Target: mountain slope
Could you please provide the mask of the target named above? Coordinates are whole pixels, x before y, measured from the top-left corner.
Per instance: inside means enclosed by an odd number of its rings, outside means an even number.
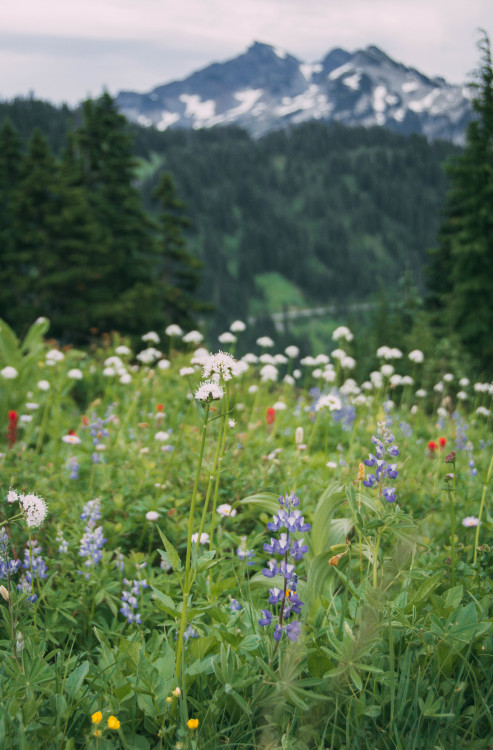
[[[236,124],[258,137],[270,131],[312,120],[337,121],[350,126],[359,125],[366,126],[381,125],[404,134],[419,133],[433,139],[443,139],[462,144],[464,130],[471,117],[471,105],[466,87],[448,84],[443,78],[430,78],[395,61],[374,45],[352,53],[342,49],[333,49],[320,62],[308,64],[287,53],[256,41],[246,52],[235,58],[222,63],[214,63],[182,80],[159,86],[147,94],[121,91],[116,99],[120,110],[130,121],[164,130],[170,127],[209,128],[218,125]]]

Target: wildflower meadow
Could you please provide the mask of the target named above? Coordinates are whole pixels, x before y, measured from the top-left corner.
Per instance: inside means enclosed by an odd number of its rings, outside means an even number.
[[[491,424],[493,385],[460,372],[441,372],[434,382],[426,379],[426,358],[420,350],[401,351],[393,341],[375,352],[381,366],[357,382],[353,332],[343,325],[333,330],[331,351],[302,357],[296,345],[281,348],[260,330],[254,350],[245,352],[240,341],[246,324],[235,320],[212,346],[198,330],[185,332],[177,326],[143,333],[137,343],[112,334],[86,352],[48,340],[49,321],[39,318],[21,340],[0,320],[1,486],[0,554],[0,749],[64,748],[315,750],[455,750],[493,747],[493,569],[491,487],[493,456]]]

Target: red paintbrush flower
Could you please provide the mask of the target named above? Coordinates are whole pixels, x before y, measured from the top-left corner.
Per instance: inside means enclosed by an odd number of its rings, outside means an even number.
[[[270,425],[274,423],[276,413],[274,408],[272,407],[268,407],[266,411],[266,421],[268,425]]]

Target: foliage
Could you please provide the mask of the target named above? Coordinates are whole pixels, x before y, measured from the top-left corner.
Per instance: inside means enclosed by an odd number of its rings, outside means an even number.
[[[442,329],[455,331],[470,354],[482,368],[489,369],[493,362],[493,346],[490,333],[493,322],[491,308],[492,288],[490,268],[493,256],[493,222],[491,214],[493,195],[493,72],[489,40],[485,33],[479,44],[481,63],[477,76],[473,105],[476,116],[467,129],[466,144],[463,154],[451,161],[447,170],[452,186],[447,196],[445,215],[441,228],[440,243],[431,257],[430,272],[430,303],[437,312],[438,321]]]
[[[351,362],[334,354],[333,364],[276,357],[277,379],[266,381],[264,361],[239,364],[224,354],[215,358],[161,351],[170,347],[154,331],[145,335],[141,353],[116,336],[86,355],[68,346],[63,353],[42,339],[49,323],[37,320],[23,342],[2,322],[0,326],[0,382],[3,388],[1,510],[0,581],[0,744],[5,747],[68,748],[219,748],[227,744],[241,748],[350,749],[489,747],[493,730],[490,707],[493,678],[492,602],[491,501],[492,455],[490,385],[458,383],[460,373],[449,371],[428,398],[416,394],[426,363],[414,362],[414,381],[396,379],[384,366],[392,361],[399,372],[406,372],[403,353],[385,346],[376,358],[381,364],[369,387],[350,378]],[[306,554],[297,556],[293,585],[303,605],[299,638],[276,641],[259,621],[283,576],[265,577],[274,539],[272,516],[279,513],[278,496],[296,493],[307,530],[289,532]],[[21,499],[33,492],[47,500],[49,516],[40,528],[28,527]],[[199,401],[198,385],[219,366],[223,399]],[[338,329],[336,347],[353,354],[358,347],[347,329]],[[14,408],[19,416],[17,436],[7,440],[7,413]],[[382,449],[390,456],[384,468],[376,462]],[[284,603],[294,596],[284,589]]]

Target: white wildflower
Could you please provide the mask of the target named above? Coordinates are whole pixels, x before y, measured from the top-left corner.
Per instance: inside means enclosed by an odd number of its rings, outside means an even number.
[[[239,332],[243,332],[246,328],[246,325],[243,321],[239,320],[235,320],[230,326],[230,330],[235,333]]]
[[[340,410],[342,407],[342,403],[338,396],[334,394],[325,394],[319,398],[315,407],[315,411],[319,411],[325,408],[328,408],[330,412]]]
[[[78,380],[79,380],[83,379],[83,375],[82,371],[78,368],[72,368],[74,369],[70,369],[67,373],[67,377],[71,379]]]
[[[348,356],[346,352],[343,349],[337,348],[331,352],[331,357],[336,359],[341,360]]]
[[[270,364],[266,364],[261,368],[260,373],[261,378],[262,382],[277,381],[278,375],[278,370],[275,366]]]
[[[7,502],[12,503],[13,503],[19,500],[19,496],[16,490],[10,489],[8,493],[7,494]]]
[[[385,364],[381,366],[381,374],[385,377],[390,377],[394,372],[394,367],[389,364]]]
[[[454,379],[454,375],[451,373],[445,373],[443,376],[443,381],[448,382],[452,382]]]
[[[168,432],[164,431],[158,431],[155,435],[155,440],[162,442],[166,441],[169,439],[170,435]]]
[[[466,401],[468,398],[468,394],[464,391],[462,390],[457,393],[457,399],[459,399],[461,401]]]
[[[179,326],[175,324],[170,324],[165,330],[165,334],[170,337],[176,337],[181,336],[183,335],[183,331],[180,326]]]
[[[130,348],[125,345],[119,345],[115,350],[115,354],[121,356],[127,356],[131,354],[131,352]]]
[[[285,348],[285,353],[290,359],[294,359],[295,358],[299,355],[300,351],[298,347],[294,345],[290,345]]]
[[[153,347],[148,348],[143,350],[136,355],[136,359],[145,364],[149,364],[157,360],[161,359],[163,355],[160,351]]]
[[[224,396],[224,392],[222,388],[219,384],[214,381],[210,380],[203,381],[195,392],[194,397],[199,401],[220,400]]]
[[[291,375],[287,374],[286,374],[283,379],[283,382],[287,384],[287,385],[291,385],[291,386],[295,384],[295,380]]]
[[[170,362],[166,359],[160,359],[157,364],[157,367],[161,370],[163,371],[169,368],[170,366]]]
[[[468,378],[464,377],[459,380],[459,386],[462,388],[464,388],[470,385],[470,382]]]
[[[270,348],[274,346],[274,342],[271,338],[267,336],[263,336],[263,337],[258,338],[256,342],[258,346],[262,347],[263,348]]]
[[[160,343],[160,338],[156,331],[150,331],[148,332],[142,336],[142,341],[147,342],[151,342],[156,344]]]
[[[195,370],[194,367],[182,367],[179,372],[180,376],[185,377],[195,374]]]
[[[203,340],[203,335],[197,330],[192,330],[185,334],[182,339],[185,343],[196,344],[196,345],[200,344]]]
[[[64,360],[65,356],[62,352],[56,349],[50,349],[46,354],[46,362],[48,365],[52,365],[60,361]]]
[[[7,366],[0,370],[0,375],[5,379],[13,379],[17,378],[18,374],[18,372],[14,367],[10,366]]]
[[[36,528],[40,526],[46,518],[47,512],[47,506],[44,499],[32,493],[25,495],[23,494],[19,495],[19,501],[24,513],[27,526],[31,528]]]
[[[203,531],[200,535],[200,544],[208,544],[210,540],[209,534]],[[194,544],[195,543],[199,542],[199,536],[198,532],[193,534],[192,533],[191,540]]]
[[[341,366],[345,369],[354,369],[356,363],[355,359],[349,356],[347,356],[341,359]]]
[[[417,349],[415,349],[410,352],[408,356],[411,361],[415,363],[422,363],[424,360],[424,355],[422,351]]]
[[[209,356],[205,361],[203,365],[203,377],[206,378],[217,376],[220,380],[227,381],[241,374],[242,369],[236,359],[231,354],[220,351],[217,353]]]
[[[156,521],[160,516],[160,514],[156,511],[151,510],[146,513],[145,516],[148,521]]]
[[[67,444],[73,445],[77,445],[81,443],[81,440],[77,435],[73,434],[67,434],[63,436],[62,437],[62,441]]]
[[[227,517],[227,516],[231,517],[235,516],[237,512],[236,509],[232,509],[232,505],[226,503],[218,506],[216,510],[222,517]]]
[[[125,385],[130,383],[132,380],[132,378],[130,374],[126,372],[122,373],[119,379],[120,383]]]
[[[252,353],[246,353],[242,358],[243,361],[249,364],[255,364],[259,361],[258,356]]]
[[[351,331],[347,327],[343,326],[339,326],[339,327],[335,329],[332,335],[332,339],[335,341],[340,341],[338,340],[343,339],[348,342],[352,341],[354,337]]]
[[[46,380],[41,380],[37,383],[37,387],[41,390],[44,391],[48,391],[50,388],[50,383]]]
[[[238,338],[231,332],[227,331],[225,332],[224,332],[218,336],[218,341],[223,344],[232,344],[236,342]]]
[[[31,422],[33,418],[32,415],[21,415],[19,418],[20,423],[22,424],[22,423],[26,424]]]
[[[418,389],[415,394],[417,398],[424,398],[427,396],[427,392],[426,390],[421,388],[422,389]]]

